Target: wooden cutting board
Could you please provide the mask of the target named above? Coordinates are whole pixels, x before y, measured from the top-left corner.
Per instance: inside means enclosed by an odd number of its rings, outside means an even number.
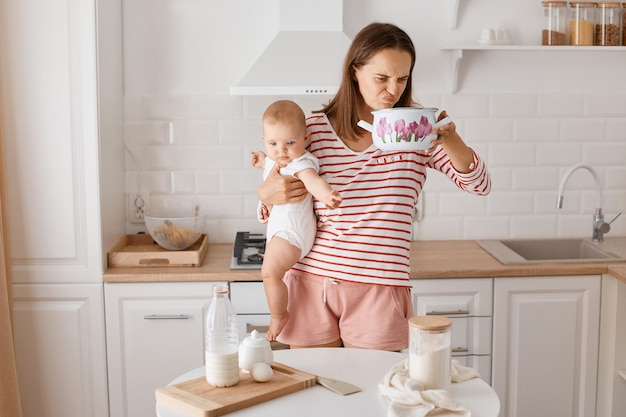
[[[166,267],[197,266],[201,265],[208,248],[208,236],[204,234],[190,247],[184,250],[176,251],[168,250],[161,247],[155,243],[150,235],[146,234],[135,234],[122,236],[108,252],[108,265],[110,268],[117,267]]]
[[[204,376],[191,380],[157,389],[155,393],[156,400],[195,417],[215,417],[239,410],[310,387],[316,384],[316,376],[303,372],[280,363],[274,362],[272,366],[274,373],[270,380],[262,383],[254,381],[248,373],[240,372],[240,381],[236,386],[219,388],[208,384]]]

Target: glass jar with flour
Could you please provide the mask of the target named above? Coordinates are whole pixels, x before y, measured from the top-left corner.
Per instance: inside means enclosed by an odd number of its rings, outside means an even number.
[[[448,318],[440,316],[416,316],[409,319],[409,377],[424,384],[424,389],[440,389],[449,390],[451,382],[451,331],[452,321]]]

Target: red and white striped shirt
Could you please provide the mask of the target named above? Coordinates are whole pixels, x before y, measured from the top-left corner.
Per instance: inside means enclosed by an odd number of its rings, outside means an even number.
[[[316,200],[314,206],[318,221],[318,230],[313,249],[293,267],[297,270],[339,280],[394,286],[409,286],[409,256],[414,206],[426,180],[427,168],[439,170],[446,175],[463,190],[478,195],[488,195],[491,186],[489,174],[483,161],[474,153],[474,168],[470,173],[464,174],[457,172],[441,146],[431,155],[421,151],[382,151],[373,146],[362,152],[353,152],[337,137],[325,114],[316,114],[307,118],[307,127],[311,135],[309,150],[318,158],[320,166],[320,176],[330,183],[333,188],[339,191],[343,199],[339,208],[328,210],[324,204]]]

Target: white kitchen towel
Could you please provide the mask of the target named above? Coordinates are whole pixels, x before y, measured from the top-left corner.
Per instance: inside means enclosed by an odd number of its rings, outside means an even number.
[[[379,390],[383,396],[390,400],[387,417],[423,417],[427,416],[450,417],[470,417],[471,413],[463,406],[455,401],[447,390],[424,390],[424,386],[418,381],[410,379],[408,373],[408,358],[393,366],[379,383]],[[451,381],[458,382],[480,376],[476,370],[461,365],[453,359],[451,369]]]

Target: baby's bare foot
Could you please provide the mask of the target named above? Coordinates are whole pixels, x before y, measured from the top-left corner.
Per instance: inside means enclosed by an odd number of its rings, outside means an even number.
[[[286,324],[289,319],[289,314],[290,313],[286,312],[279,316],[271,316],[270,324],[266,336],[267,340],[271,341],[276,339]]]

